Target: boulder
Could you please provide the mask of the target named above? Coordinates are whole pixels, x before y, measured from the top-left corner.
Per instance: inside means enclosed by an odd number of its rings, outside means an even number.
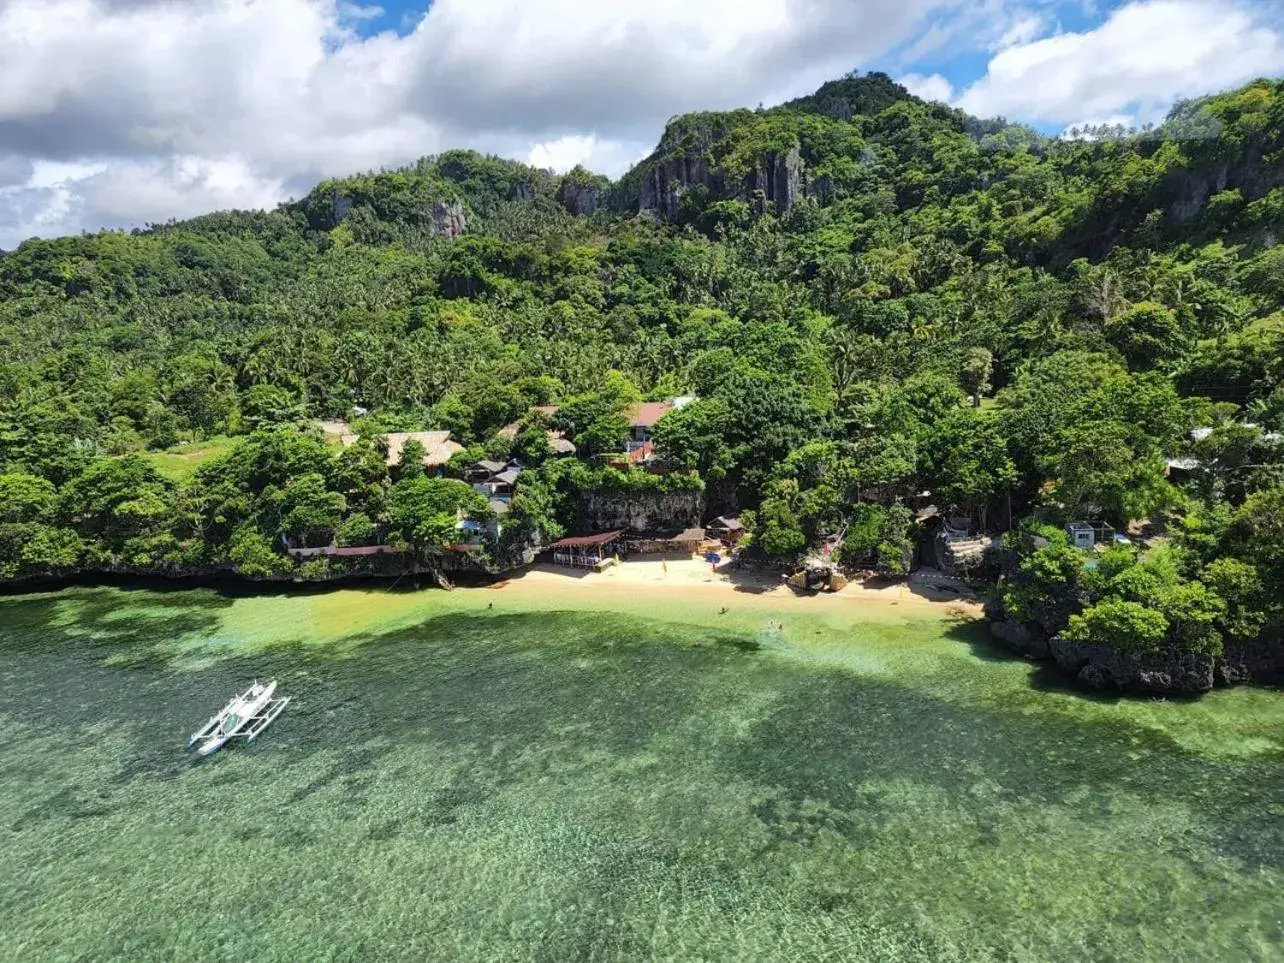
[[[1024,656],[1036,659],[1046,659],[1050,655],[1048,639],[1039,624],[1010,618],[990,622],[990,634]]]

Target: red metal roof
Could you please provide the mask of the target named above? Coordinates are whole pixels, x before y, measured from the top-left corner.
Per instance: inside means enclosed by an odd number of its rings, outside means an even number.
[[[650,428],[675,408],[672,401],[662,401],[660,402],[646,402],[633,405],[628,412],[631,427],[637,427]]]
[[[623,530],[608,532],[591,535],[570,537],[559,540],[551,545],[549,549],[555,549],[579,547],[588,547],[606,544],[615,540],[624,534]]]

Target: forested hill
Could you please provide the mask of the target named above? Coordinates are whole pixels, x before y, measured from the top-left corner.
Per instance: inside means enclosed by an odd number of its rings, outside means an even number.
[[[470,152],[449,152],[406,168],[332,180],[272,212],[224,212],[138,231],[26,242],[0,261],[0,576],[116,566],[145,570],[233,567],[252,575],[294,572],[281,545],[390,540],[429,551],[460,504],[431,479],[391,480],[370,444],[336,453],[305,426],[367,410],[354,427],[368,439],[390,429],[446,429],[473,454],[511,455],[515,440],[499,428],[522,419],[521,453],[539,463],[544,427],[564,432],[580,456],[525,472],[506,537],[536,539],[577,527],[576,492],[620,481],[600,474],[629,401],[691,394],[699,398],[655,427],[659,464],[698,470],[710,512],[746,511],[756,550],[784,558],[839,533],[848,562],[901,569],[915,496],[928,490],[939,508],[991,533],[1023,518],[1058,545],[1059,524],[1082,517],[1123,526],[1147,518],[1169,538],[1135,566],[1161,587],[1097,584],[1066,558],[1025,559],[1015,581],[1050,577],[1072,600],[1047,621],[1099,638],[1113,629],[1082,625],[1102,604],[1116,621],[1159,611],[1175,591],[1205,593],[1201,629],[1149,626],[1156,646],[1277,632],[1284,526],[1278,438],[1284,415],[1284,82],[1263,80],[1226,94],[1183,103],[1153,130],[1094,129],[1064,140],[917,99],[882,74],[843,78],[779,108],[688,115],[670,121],[654,153],[616,183],[579,169],[562,176]],[[561,405],[551,425],[529,413],[535,404]]]

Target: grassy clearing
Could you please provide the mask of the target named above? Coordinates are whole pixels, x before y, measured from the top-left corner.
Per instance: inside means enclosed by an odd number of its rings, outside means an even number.
[[[153,464],[163,476],[177,483],[184,483],[190,480],[201,465],[211,459],[226,453],[235,443],[234,439],[224,436],[217,436],[212,438],[180,445],[162,452],[145,452],[144,457]]]

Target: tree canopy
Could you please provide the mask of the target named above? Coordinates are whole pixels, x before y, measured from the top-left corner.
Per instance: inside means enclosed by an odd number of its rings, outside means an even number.
[[[272,211],[228,211],[132,231],[28,241],[0,258],[0,578],[127,565],[147,570],[219,566],[266,578],[298,574],[287,548],[397,543],[428,554],[450,543],[461,520],[535,540],[575,527],[579,486],[641,490],[644,471],[604,480],[638,402],[694,396],[650,428],[659,465],[705,491],[709,511],[746,511],[753,544],[784,558],[838,536],[844,559],[900,571],[923,503],[988,530],[1014,523],[1165,521],[1178,554],[1160,595],[1084,586],[1064,545],[1026,551],[1013,592],[1088,593],[1052,621],[1082,637],[1151,639],[1203,648],[1279,627],[1284,543],[1280,433],[1284,432],[1284,177],[1284,81],[1269,80],[1177,105],[1163,124],[1139,131],[1095,127],[1066,140],[917,99],[883,74],[845,77],[778,108],[684,115],[670,122],[654,153],[615,183],[579,168],[564,176],[464,150],[427,157],[405,168],[332,179]],[[448,430],[472,457],[519,458],[526,467],[503,521],[452,465],[429,470],[413,444],[390,469],[376,440],[386,431]],[[347,419],[359,441],[343,449],[316,429],[322,419]],[[576,448],[575,466],[550,456],[550,437]]]

